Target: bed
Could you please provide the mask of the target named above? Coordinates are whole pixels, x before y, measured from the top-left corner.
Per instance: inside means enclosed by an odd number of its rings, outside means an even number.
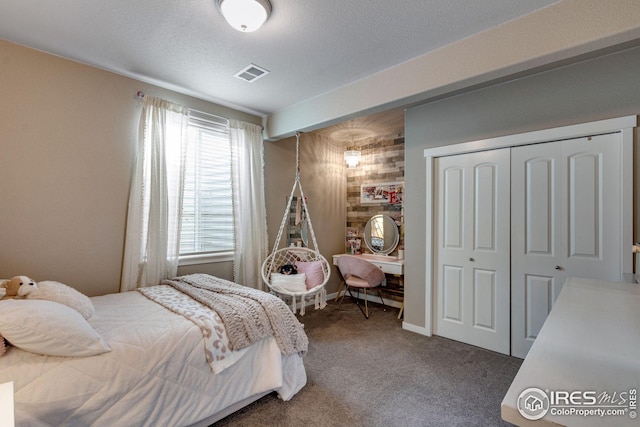
[[[133,291],[90,298],[95,310],[86,322],[103,342],[90,344],[98,348],[95,355],[70,357],[42,355],[10,346],[0,360],[0,384],[13,381],[14,387],[16,426],[156,426],[160,425],[183,426],[206,426],[267,394],[275,391],[282,400],[289,400],[307,383],[303,361],[306,348],[298,346],[292,354],[283,354],[281,339],[274,336],[257,337],[253,343],[241,349],[234,349],[230,342],[219,339],[213,344],[219,349],[208,349],[202,327],[173,308],[169,308],[141,292]],[[4,315],[26,301],[0,301],[0,312]],[[164,283],[152,289],[158,294],[173,293],[175,289]],[[218,337],[226,337],[225,322],[219,322],[214,328]],[[287,306],[274,296],[261,292],[284,306],[287,312],[291,313]],[[54,329],[51,333],[58,342],[63,341]],[[190,304],[206,307],[188,296]],[[42,323],[50,322],[44,313]],[[110,350],[99,350],[101,344]]]

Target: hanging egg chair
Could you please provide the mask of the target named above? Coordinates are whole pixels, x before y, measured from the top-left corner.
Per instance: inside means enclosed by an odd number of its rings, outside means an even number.
[[[325,257],[320,254],[300,179],[299,160],[299,142],[300,134],[296,132],[296,173],[294,181],[278,234],[275,240],[272,252],[263,262],[261,271],[263,280],[271,292],[286,301],[290,300],[291,310],[295,313],[299,305],[299,314],[304,316],[306,304],[311,298],[315,298],[315,309],[323,309],[326,305],[326,291],[325,286],[330,277],[331,267]],[[306,232],[310,238],[305,239],[307,246],[292,246],[280,248],[280,244],[290,213],[296,190],[298,190],[305,218]]]

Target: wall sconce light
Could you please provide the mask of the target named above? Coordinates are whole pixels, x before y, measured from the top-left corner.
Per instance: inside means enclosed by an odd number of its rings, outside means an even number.
[[[242,32],[253,32],[260,28],[270,15],[272,8],[269,0],[216,0],[216,5],[228,23],[235,29]]]
[[[356,150],[348,150],[344,152],[344,158],[349,168],[355,168],[358,164],[360,160],[361,156],[361,152]]]

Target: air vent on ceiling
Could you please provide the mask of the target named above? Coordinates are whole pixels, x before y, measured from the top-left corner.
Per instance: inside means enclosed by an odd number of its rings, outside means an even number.
[[[251,64],[245,68],[234,75],[235,77],[239,78],[248,82],[253,82],[266,75],[270,73],[269,71],[254,64]]]

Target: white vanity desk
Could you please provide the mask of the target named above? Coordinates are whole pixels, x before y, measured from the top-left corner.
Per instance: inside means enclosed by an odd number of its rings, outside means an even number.
[[[355,256],[363,258],[377,266],[383,271],[388,274],[398,275],[402,276],[404,273],[404,259],[399,259],[395,257],[383,255],[367,254],[352,255],[348,254],[338,254],[333,256],[333,265],[337,265],[337,257],[348,255],[349,256]]]
[[[636,284],[607,282],[598,280],[569,278],[564,285],[558,298],[504,398],[501,407],[501,415],[504,420],[519,426],[616,426],[638,425],[638,409],[629,406],[631,390],[640,391],[640,285]],[[518,404],[520,393],[533,386],[542,390],[575,392],[594,391],[598,394],[606,392],[611,396],[626,393],[627,411],[626,415],[602,417],[552,414],[551,406],[542,419],[535,421],[527,420],[519,413]]]

